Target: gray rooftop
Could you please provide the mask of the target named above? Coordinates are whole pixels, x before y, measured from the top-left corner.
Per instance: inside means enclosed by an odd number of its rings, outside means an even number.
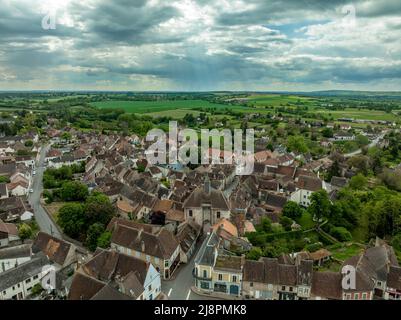
[[[205,239],[195,259],[195,263],[198,264],[205,265],[214,266],[215,260],[215,249],[217,246],[219,242],[219,238],[214,231]]]
[[[38,254],[29,261],[26,262],[13,269],[10,269],[0,274],[0,291],[7,289],[25,280],[34,276],[41,272],[42,268],[50,263],[48,259],[42,254]]]

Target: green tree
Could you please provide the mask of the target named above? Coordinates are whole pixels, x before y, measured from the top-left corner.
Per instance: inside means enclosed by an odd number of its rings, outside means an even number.
[[[110,246],[111,238],[111,232],[107,231],[104,231],[99,237],[97,241],[97,246],[101,248],[108,248]]]
[[[106,226],[110,221],[113,217],[115,213],[115,209],[111,203],[109,199],[105,194],[99,192],[95,192],[89,196],[86,201],[84,209],[86,220],[88,225],[91,225],[97,222],[102,224]]]
[[[324,128],[322,131],[322,136],[326,138],[332,138],[333,136],[333,129],[331,128]]]
[[[284,206],[282,212],[283,216],[285,216],[292,219],[297,219],[301,217],[304,211],[304,209],[297,203],[292,201],[288,201]]]
[[[290,150],[288,151],[293,151],[301,153],[305,153],[308,152],[308,148],[305,141],[304,137],[299,135],[297,136],[292,136],[288,137],[287,142],[287,148]]]
[[[60,208],[58,215],[58,223],[65,233],[69,236],[73,238],[77,238],[81,236],[85,232],[86,228],[86,222],[85,218],[84,209],[81,204],[73,203],[69,203]]]
[[[88,228],[86,240],[86,246],[92,251],[96,250],[98,242],[99,237],[102,235],[105,230],[105,228],[103,224],[99,223],[94,223]]]
[[[265,233],[271,233],[272,231],[272,223],[270,219],[266,217],[264,217],[261,219],[261,223],[260,226],[258,226],[257,230]]]
[[[61,199],[64,201],[85,201],[89,194],[87,186],[77,181],[73,181],[69,182],[65,182],[62,187],[60,193]]]
[[[368,138],[366,136],[362,135],[357,135],[355,140],[359,146],[360,147],[368,145],[370,142]]]
[[[362,190],[366,188],[368,181],[366,177],[362,174],[360,173],[351,178],[349,183],[349,187],[354,190]]]
[[[331,204],[327,193],[325,190],[320,190],[318,191],[313,193],[310,197],[310,204],[308,208],[308,210],[314,219],[320,220],[321,219],[329,216],[331,208]]]

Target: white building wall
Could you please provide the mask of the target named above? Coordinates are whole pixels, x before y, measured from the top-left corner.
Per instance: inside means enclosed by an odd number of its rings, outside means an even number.
[[[147,300],[153,300],[158,297],[161,291],[161,280],[160,275],[151,263],[144,283],[144,299]]]

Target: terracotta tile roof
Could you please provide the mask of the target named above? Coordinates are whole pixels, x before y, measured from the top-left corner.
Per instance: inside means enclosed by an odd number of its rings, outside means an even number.
[[[12,223],[4,223],[1,219],[0,222],[0,232],[3,232],[9,235],[16,236],[18,236],[18,229],[16,225]]]
[[[88,276],[79,272],[76,272],[73,279],[70,289],[68,297],[69,300],[89,300],[106,285],[102,282],[94,278]]]
[[[111,240],[112,243],[128,248],[156,257],[163,259],[170,259],[179,244],[174,236],[168,231],[164,229],[160,230],[158,234],[152,234],[140,229],[132,228],[121,225],[117,225],[113,232]]]
[[[118,200],[116,205],[118,209],[126,213],[130,213],[134,211],[135,209],[134,207],[130,205],[127,201],[122,200]]]
[[[323,248],[309,254],[310,258],[315,261],[320,260],[324,258],[330,257],[332,254],[331,252],[324,248]]]
[[[401,267],[395,266],[390,266],[389,273],[387,279],[387,287],[390,288],[395,289],[399,291],[401,291]]]
[[[71,248],[71,244],[63,240],[54,237],[50,235],[43,232],[39,232],[32,246],[32,250],[35,254],[40,251],[44,253],[52,261],[61,265],[64,265],[66,259],[69,253]]]
[[[228,220],[224,218],[222,218],[215,224],[212,227],[213,230],[216,231],[220,228],[226,231],[232,235],[233,236],[238,237],[238,231],[235,225]]]
[[[301,189],[312,191],[318,191],[322,189],[322,181],[318,178],[306,176],[300,176],[296,185],[297,185],[298,188]]]
[[[153,211],[156,212],[162,212],[166,213],[171,209],[172,209],[174,202],[170,200],[164,199],[162,200],[158,199],[155,204],[153,208]]]

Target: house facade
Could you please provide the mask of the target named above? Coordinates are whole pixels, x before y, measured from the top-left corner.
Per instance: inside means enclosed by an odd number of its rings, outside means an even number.
[[[206,179],[203,189],[202,187],[196,188],[186,200],[183,205],[185,217],[187,219],[194,219],[196,223],[202,226],[207,223],[213,225],[222,218],[230,219],[231,214],[229,205],[227,199],[222,191],[213,189],[210,184],[210,180]]]

